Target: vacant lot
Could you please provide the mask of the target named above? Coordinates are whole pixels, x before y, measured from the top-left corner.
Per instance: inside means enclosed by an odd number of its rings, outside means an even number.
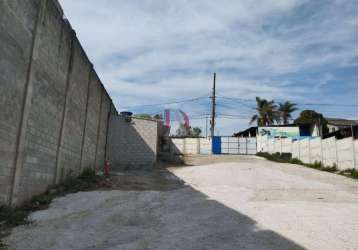
[[[55,200],[49,209],[32,214],[33,224],[16,228],[7,240],[10,249],[305,249],[353,249],[358,246],[358,182],[341,176],[292,165],[274,163],[255,157],[221,156],[223,157],[196,157],[187,159],[189,163],[197,166],[175,167],[148,174],[134,173],[112,177],[118,183],[117,190],[88,192],[72,194]]]

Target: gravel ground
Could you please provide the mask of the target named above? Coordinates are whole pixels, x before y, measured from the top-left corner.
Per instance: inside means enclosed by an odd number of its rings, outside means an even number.
[[[147,175],[138,173],[118,176],[118,181],[125,184],[117,186],[120,190],[85,192],[73,194],[54,200],[49,209],[31,214],[32,224],[15,228],[10,237],[5,240],[11,249],[239,249],[358,249],[358,182],[344,177],[293,165],[274,163],[255,157],[221,156],[223,157],[194,157],[186,160],[191,164],[197,166],[174,167]],[[185,181],[185,186],[178,178]]]

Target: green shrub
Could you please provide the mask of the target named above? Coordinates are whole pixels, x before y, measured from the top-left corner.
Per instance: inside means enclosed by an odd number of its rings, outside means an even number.
[[[8,206],[1,206],[0,209],[0,222],[5,222],[6,225],[11,226],[16,226],[28,223],[27,218],[29,211],[28,211],[24,209],[17,208],[13,208]]]
[[[295,158],[292,158],[292,154],[288,153],[282,153],[284,154],[277,153],[271,154],[262,152],[258,152],[257,155],[265,158],[271,161],[277,162],[294,164],[301,165],[311,168],[328,172],[334,172],[332,173],[339,172],[335,163],[333,166],[325,166],[321,163],[323,162],[316,161],[312,164],[308,164],[304,163],[299,159]],[[354,169],[351,169],[343,171],[339,173],[343,175],[348,175],[349,177],[356,178],[358,179],[358,170]]]
[[[300,165],[303,165],[303,162],[297,158],[293,158],[289,160],[288,163]]]
[[[96,182],[97,180],[97,178],[95,170],[90,168],[88,168],[84,169],[84,170],[79,177],[79,179],[80,179],[87,182]]]

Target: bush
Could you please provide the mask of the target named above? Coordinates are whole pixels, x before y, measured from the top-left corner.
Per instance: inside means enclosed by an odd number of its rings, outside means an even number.
[[[29,211],[28,211],[24,209],[17,208],[13,208],[8,206],[1,206],[0,209],[0,222],[6,222],[4,223],[8,226],[16,226],[28,223],[27,218]]]
[[[287,163],[301,165],[311,168],[324,171],[331,172],[338,172],[336,164],[332,165],[334,166],[325,166],[321,163],[322,162],[316,161],[312,164],[308,164],[304,163],[299,159],[295,158],[292,158],[292,154],[288,153],[282,153],[284,154],[277,153],[271,154],[262,152],[258,152],[257,155],[265,158],[271,161],[283,163]],[[341,172],[341,174],[348,175],[353,178],[358,178],[358,170],[354,169],[350,169],[352,170],[346,170],[345,172]]]
[[[97,181],[97,178],[95,170],[94,170],[90,168],[86,168],[79,177],[79,179],[80,179],[87,182],[92,182],[92,183]]]

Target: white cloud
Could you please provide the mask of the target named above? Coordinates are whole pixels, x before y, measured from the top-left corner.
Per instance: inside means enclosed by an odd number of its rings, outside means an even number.
[[[358,28],[357,5],[354,0],[332,1],[328,4],[319,0],[315,1],[299,0],[262,0],[258,1],[228,0],[219,1],[198,0],[194,1],[188,0],[119,0],[60,0],[66,15],[74,28],[105,85],[112,95],[117,107],[163,102],[173,99],[184,99],[204,95],[211,90],[212,72],[218,71],[218,90],[221,95],[249,98],[253,98],[257,95],[274,99],[304,100],[315,94],[319,94],[322,85],[337,77],[331,72],[323,72],[315,86],[307,89],[307,83],[312,81],[307,75],[313,68],[320,69],[329,66],[344,67],[353,65],[353,59],[358,57]],[[235,126],[235,120],[220,121],[223,131],[232,132]],[[183,107],[196,112],[205,111],[203,107],[191,104]],[[245,127],[248,121],[237,121],[238,127]],[[303,77],[291,79],[289,74],[301,74]],[[236,107],[230,112],[240,112],[241,107]]]

